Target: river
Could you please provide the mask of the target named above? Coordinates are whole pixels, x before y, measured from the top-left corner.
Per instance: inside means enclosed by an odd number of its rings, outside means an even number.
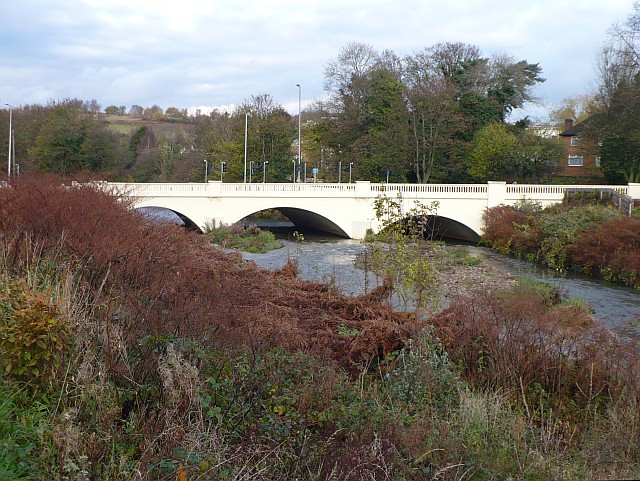
[[[275,269],[283,266],[289,258],[297,259],[300,277],[307,280],[331,284],[346,295],[357,295],[365,292],[378,285],[375,276],[369,272],[366,276],[363,270],[355,267],[356,257],[367,248],[361,241],[341,238],[324,234],[304,233],[304,241],[295,241],[290,223],[269,220],[247,219],[245,223],[254,223],[264,227],[265,223],[276,235],[283,245],[282,248],[262,254],[243,253],[244,259],[254,261],[258,266],[268,269]],[[526,277],[549,283],[559,288],[565,298],[579,298],[593,308],[593,316],[610,328],[617,330],[626,330],[634,322],[635,326],[631,331],[634,337],[640,337],[640,293],[630,288],[583,276],[572,274],[563,274],[517,259],[499,254],[487,248],[472,246],[463,246],[471,254],[482,258],[484,262],[512,275]],[[160,216],[165,221],[180,223],[174,218],[166,217],[167,213],[147,212],[155,217]]]
[[[358,295],[378,285],[375,277],[371,272],[366,276],[363,270],[355,267],[355,259],[367,248],[361,241],[336,237],[323,234],[304,233],[304,240],[298,242],[293,238],[291,229],[272,229],[284,247],[262,254],[243,253],[243,259],[254,261],[258,266],[273,270],[284,265],[289,258],[297,259],[300,277],[307,280],[330,283],[347,295]],[[558,287],[564,298],[579,298],[593,308],[593,316],[610,328],[618,330],[627,328],[633,322],[640,324],[640,293],[630,288],[583,276],[572,274],[560,274],[525,261],[496,253],[488,248],[466,245],[461,247],[473,255],[482,258],[484,262],[512,275],[526,277],[551,284]],[[640,327],[636,326],[633,330],[634,337],[640,334]]]

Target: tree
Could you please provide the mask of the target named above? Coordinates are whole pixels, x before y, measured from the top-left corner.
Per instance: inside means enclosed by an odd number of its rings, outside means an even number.
[[[536,136],[525,128],[526,121],[514,128],[502,123],[494,122],[481,129],[475,137],[467,163],[470,173],[482,181],[497,180],[504,180],[510,182],[536,182],[553,173],[557,159],[564,157],[564,148],[558,139],[548,139]]]
[[[599,100],[605,109],[603,120],[596,131],[591,134],[601,145],[601,167],[608,182],[616,183],[640,181],[640,125],[640,44],[638,40],[640,33],[640,3],[635,2],[632,13],[624,24],[615,25],[610,32],[608,41],[603,48],[598,63],[598,72],[600,77]]]
[[[323,118],[315,132],[322,132],[323,138],[316,143],[327,147],[334,161],[357,165],[359,173],[370,180],[385,178],[386,171],[391,171],[397,181],[415,180],[422,182],[469,181],[464,162],[475,133],[492,122],[503,122],[512,110],[534,99],[533,87],[542,81],[540,65],[516,60],[506,55],[483,57],[478,47],[458,42],[437,44],[402,60],[390,51],[377,52],[367,44],[349,43],[325,69],[325,86],[331,97],[323,106]]]
[[[516,134],[518,143],[516,155],[519,157],[516,163],[520,169],[518,175],[520,182],[539,183],[555,173],[558,159],[566,158],[565,148],[559,138],[546,138],[536,135],[525,128],[518,128]]]
[[[503,54],[493,57],[488,64],[489,74],[489,83],[487,93],[487,97],[495,102],[500,107],[503,121],[515,109],[522,107],[526,103],[535,100],[531,89],[538,83],[545,82],[540,75],[542,70],[538,64],[529,63],[525,60],[517,61],[510,55]]]
[[[581,95],[577,95],[573,97],[565,98],[560,105],[550,111],[549,116],[552,122],[559,126],[563,126],[566,119],[572,119],[576,123],[581,122],[594,115],[602,112],[606,109],[601,102],[599,96],[594,93],[589,93]]]
[[[409,138],[410,134],[404,97],[405,86],[388,69],[380,68],[371,73],[369,94],[365,100],[365,113],[363,135],[353,143],[352,150],[357,156],[354,162],[359,172],[364,178],[382,180],[386,178],[386,171],[393,171],[395,178],[399,181],[406,181],[407,172],[411,169],[410,163]]]
[[[336,93],[342,91],[345,93],[351,89],[352,85],[356,79],[366,77],[378,60],[378,55],[374,49],[369,45],[355,42],[351,42],[341,49],[336,60],[330,61],[325,68],[324,74],[325,78],[324,86],[326,90]]]
[[[245,172],[244,164],[245,121],[247,129],[247,170],[252,161],[257,164],[269,163],[266,178],[271,181],[286,181],[291,175],[292,144],[297,135],[297,125],[293,123],[292,117],[268,94],[261,94],[252,96],[231,114],[214,111],[208,116],[197,116],[196,121],[196,146],[203,150],[207,159],[215,166],[219,166],[221,162],[225,162],[227,169],[224,179],[230,181],[243,181]]]
[[[71,99],[58,103],[54,103],[49,106],[46,116],[32,146],[28,151],[31,159],[41,170],[55,173],[65,176],[73,174],[83,170],[98,171],[107,167],[114,160],[113,147],[115,141],[112,135],[103,124],[99,122],[88,112],[87,107],[81,100]]]
[[[410,110],[411,128],[414,144],[414,170],[416,179],[420,183],[427,183],[433,179],[441,180],[447,176],[446,171],[447,167],[452,165],[451,161],[455,142],[455,135],[461,120],[459,106],[456,100],[457,90],[449,78],[438,77],[431,79],[423,79],[412,84],[408,89],[407,96]]]
[[[515,157],[514,153],[517,145],[517,140],[514,134],[508,130],[507,126],[502,123],[495,122],[486,126],[478,132],[474,140],[467,163],[470,173],[481,181],[498,180],[514,181],[515,179],[513,174]]]

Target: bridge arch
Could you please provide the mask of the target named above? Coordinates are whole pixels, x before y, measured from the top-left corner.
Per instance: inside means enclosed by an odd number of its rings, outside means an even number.
[[[182,213],[173,209],[159,206],[144,206],[142,207],[136,207],[136,210],[141,211],[148,217],[156,219],[181,226],[191,230],[196,230],[202,232],[202,229],[191,219]],[[178,221],[182,221],[181,225]]]
[[[257,209],[255,203],[253,207],[241,210],[236,213],[235,217],[238,217],[232,223],[237,222],[244,218],[261,211],[269,209],[279,211],[293,223],[295,227],[303,231],[308,230],[323,232],[343,237],[350,237],[341,225],[325,214],[317,212],[317,209],[313,209],[289,206],[284,203],[270,202],[272,203],[261,204]]]
[[[166,203],[158,202],[152,203],[145,202],[141,203],[136,203],[134,206],[135,210],[151,217],[153,216],[152,212],[157,209],[159,213],[158,217],[162,217],[161,211],[171,212],[181,220],[185,228],[202,232],[202,229],[197,222],[189,216],[178,210],[172,206],[166,205],[161,205]]]
[[[454,219],[442,216],[436,216],[434,219],[434,234],[436,238],[446,238],[474,242],[480,242],[480,234],[465,224]]]
[[[427,224],[424,228],[424,234],[425,238],[432,238],[436,240],[448,239],[459,240],[470,242],[480,242],[480,234],[470,227],[459,221],[454,219],[438,215],[431,215],[427,217]],[[412,217],[407,216],[398,222],[403,223],[407,223]]]

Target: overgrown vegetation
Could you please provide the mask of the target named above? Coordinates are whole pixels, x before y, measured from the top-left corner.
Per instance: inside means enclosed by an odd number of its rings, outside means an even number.
[[[228,226],[213,227],[207,230],[206,234],[210,238],[212,243],[216,244],[224,248],[235,249],[255,253],[263,253],[274,249],[281,248],[282,244],[276,240],[275,236],[272,232],[261,229],[254,224],[245,227],[238,223]]]
[[[395,200],[384,195],[377,198],[374,205],[376,216],[381,225],[380,233],[375,236],[368,235],[368,247],[366,255],[366,269],[370,269],[379,277],[389,283],[398,298],[401,308],[406,309],[410,307],[421,309],[437,307],[439,296],[439,285],[437,268],[431,257],[425,254],[432,244],[423,242],[425,239],[432,240],[432,219],[437,213],[438,202],[434,201],[428,207],[418,202],[410,209],[405,211],[400,193]]]
[[[584,199],[578,203],[566,202],[543,210],[533,209],[528,206],[499,206],[488,210],[484,216],[485,228],[483,239],[486,244],[499,252],[538,262],[557,270],[579,272],[640,288],[640,218],[625,216],[615,209]]]
[[[55,181],[22,177],[0,190],[0,295],[3,309],[0,333],[5,338],[16,322],[29,326],[32,319],[43,349],[60,360],[42,367],[46,375],[3,369],[0,375],[0,477],[9,479],[348,480],[418,480],[635,478],[640,474],[640,398],[638,353],[595,324],[579,306],[561,306],[551,291],[526,287],[507,292],[484,292],[461,298],[426,323],[377,302],[384,288],[358,298],[344,298],[325,286],[295,279],[295,264],[269,273],[211,246],[206,239],[171,225],[154,224],[127,208],[125,203],[85,186],[60,187]],[[0,360],[13,348],[0,344]],[[31,370],[29,356],[15,361]],[[54,319],[65,329],[62,335]]]

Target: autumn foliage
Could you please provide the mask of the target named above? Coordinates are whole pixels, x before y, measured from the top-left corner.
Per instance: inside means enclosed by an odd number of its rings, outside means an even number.
[[[622,216],[617,210],[599,205],[576,205],[562,204],[539,212],[523,212],[511,206],[500,206],[489,209],[485,212],[483,241],[498,252],[536,261],[556,270],[579,272],[640,288],[640,218]]]
[[[82,277],[101,295],[93,302],[102,305],[101,315],[109,322],[116,320],[127,336],[137,339],[143,336],[171,334],[195,338],[230,339],[234,341],[271,343],[327,356],[345,365],[366,362],[402,347],[402,341],[418,330],[416,322],[407,313],[395,313],[388,307],[371,301],[375,293],[360,299],[347,298],[322,286],[296,279],[294,263],[277,272],[262,271],[252,263],[244,263],[239,255],[226,253],[210,245],[206,238],[178,227],[154,223],[129,208],[127,202],[90,185],[62,185],[54,178],[46,179],[22,176],[12,181],[10,188],[0,189],[0,240],[7,254],[6,265],[18,271],[25,268],[32,256],[44,254],[71,259],[81,267]],[[350,337],[337,334],[339,326],[346,326],[359,334]]]

